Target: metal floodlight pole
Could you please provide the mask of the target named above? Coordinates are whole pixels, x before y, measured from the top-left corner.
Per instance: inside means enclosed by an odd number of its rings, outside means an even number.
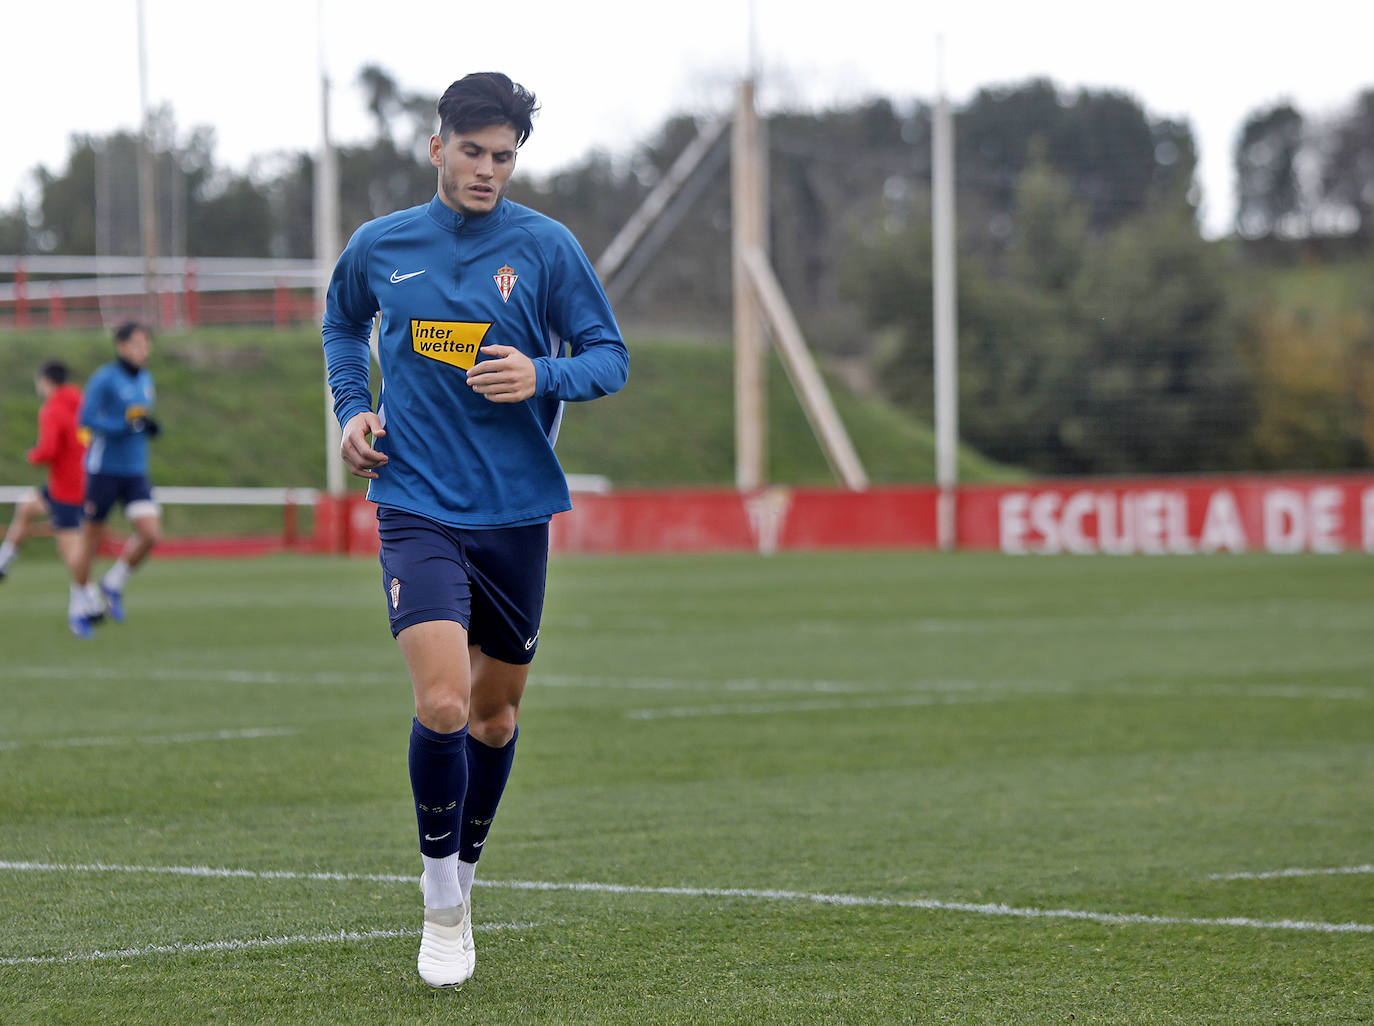
[[[144,268],[144,306],[143,319],[150,324],[156,324],[157,306],[156,284],[157,224],[155,201],[155,171],[152,154],[152,116],[149,107],[148,93],[145,18],[143,0],[137,2],[138,58],[142,127],[138,157],[139,204]]]
[[[954,146],[952,117],[942,87],[933,114],[933,166],[932,173],[933,241],[934,364],[937,501],[937,535],[939,547],[945,551],[957,545],[958,425],[957,337],[954,188]]]
[[[321,141],[315,174],[314,213],[315,256],[317,268],[316,299],[317,309],[323,314],[332,269],[340,253],[340,215],[337,155],[331,139],[329,122],[330,84],[325,64],[323,42],[323,13],[317,9],[319,20],[319,72],[321,92]],[[333,396],[326,377],[324,388],[326,483],[328,494],[341,497],[346,491],[343,465],[339,456],[342,434],[333,409]]]

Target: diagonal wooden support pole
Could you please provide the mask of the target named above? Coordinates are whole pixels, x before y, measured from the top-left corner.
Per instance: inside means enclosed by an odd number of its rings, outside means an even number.
[[[758,248],[744,250],[741,256],[750,284],[763,312],[789,378],[803,406],[804,411],[833,471],[848,488],[859,491],[868,487],[868,479],[813,359],[791,309],[767,259]]]

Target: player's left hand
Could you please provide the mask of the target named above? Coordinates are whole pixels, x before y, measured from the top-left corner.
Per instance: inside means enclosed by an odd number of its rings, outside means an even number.
[[[533,361],[517,348],[501,345],[482,346],[480,351],[495,358],[477,362],[467,373],[467,383],[479,394],[493,402],[510,403],[523,401],[534,396],[537,379],[537,373]]]
[[[149,438],[156,438],[160,433],[160,425],[158,421],[151,416],[145,414],[138,417],[133,420],[130,425],[132,431],[136,433],[144,433]]]

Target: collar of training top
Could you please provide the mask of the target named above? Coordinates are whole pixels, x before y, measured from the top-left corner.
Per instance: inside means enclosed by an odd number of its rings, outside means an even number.
[[[457,212],[444,203],[437,191],[428,206],[428,216],[443,228],[456,233],[473,234],[494,230],[507,220],[509,209],[508,201],[503,197],[491,213],[476,217],[470,217]]]

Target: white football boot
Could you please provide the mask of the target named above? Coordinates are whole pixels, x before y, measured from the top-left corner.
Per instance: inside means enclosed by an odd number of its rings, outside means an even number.
[[[470,909],[466,903],[444,908],[425,907],[423,928],[417,963],[418,974],[429,986],[437,988],[460,988],[475,972],[475,946],[473,939]]]

